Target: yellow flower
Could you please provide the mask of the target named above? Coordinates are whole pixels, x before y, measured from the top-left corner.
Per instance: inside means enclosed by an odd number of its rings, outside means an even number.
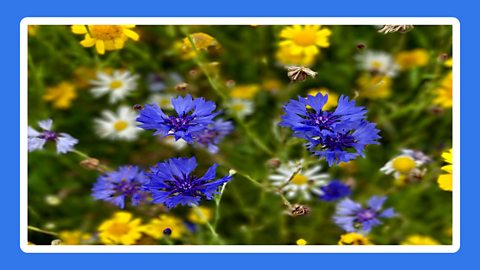
[[[453,66],[453,62],[452,58],[447,59],[444,63],[444,66],[447,67],[451,68]]]
[[[28,25],[28,35],[33,36],[35,36],[37,33],[39,26],[37,25]]]
[[[282,83],[277,79],[271,78],[267,79],[265,79],[262,83],[262,88],[263,88],[268,91],[272,92],[276,92],[277,91],[282,87]]]
[[[100,241],[105,244],[117,244],[130,245],[135,244],[136,241],[141,238],[142,234],[141,220],[138,218],[134,219],[131,213],[121,211],[114,214],[113,218],[103,222],[98,228]]]
[[[90,239],[91,238],[91,234],[82,232],[78,230],[74,230],[76,231],[63,231],[59,233],[59,237],[61,240],[61,244],[64,245],[78,245],[84,243]]]
[[[67,82],[63,82],[55,86],[47,88],[46,92],[43,96],[43,100],[48,102],[52,102],[54,108],[62,109],[66,109],[70,107],[72,100],[76,99],[77,95],[75,87],[71,84]]]
[[[453,155],[452,150],[451,148],[448,152],[444,152],[442,155],[444,161],[449,164],[444,166],[441,169],[447,173],[445,174],[441,174],[438,178],[437,182],[440,188],[446,191],[452,191],[452,182],[453,164],[452,166],[453,160]]]
[[[440,245],[440,243],[434,239],[428,236],[416,235],[412,235],[410,236],[409,236],[400,244],[405,245]]]
[[[199,206],[198,209],[199,212],[200,210],[201,215],[193,208],[191,208],[187,219],[193,223],[202,224],[206,224],[207,222],[208,221],[212,219],[212,210],[206,207]]]
[[[79,43],[84,47],[91,47],[95,46],[98,53],[102,55],[107,51],[119,50],[123,48],[125,43],[129,38],[137,42],[139,38],[139,34],[132,30],[136,25],[74,25],[71,27],[73,34],[85,34],[84,39]]]
[[[377,99],[388,98],[391,94],[391,82],[392,84],[391,78],[381,75],[373,75],[366,73],[358,77],[357,83],[359,87],[359,93],[360,97],[372,99]]]
[[[249,85],[240,85],[233,87],[230,91],[230,96],[233,98],[248,99],[252,99],[260,89],[259,85],[251,84]]]
[[[205,33],[199,32],[197,33],[193,33],[189,35],[190,37],[185,37],[181,42],[175,43],[174,47],[181,50],[183,54],[182,53],[182,58],[187,59],[191,59],[196,57],[199,51],[208,51],[209,48],[214,48],[218,49],[220,46],[216,39]],[[193,39],[192,40],[195,45],[195,50],[193,47],[190,38]]]
[[[314,96],[318,93],[320,92],[323,96],[324,95],[328,94],[328,99],[326,103],[324,105],[322,109],[325,110],[329,110],[337,106],[338,104],[338,100],[339,96],[335,93],[331,91],[326,88],[323,87],[319,89],[313,89],[308,92],[309,95],[313,95]]]
[[[341,235],[338,245],[372,245],[374,244],[370,242],[369,239],[361,234],[360,234],[352,232],[350,233],[348,233]]]
[[[330,46],[329,41],[329,36],[331,35],[331,31],[327,28],[323,28],[319,25],[306,25],[304,26],[298,25],[288,27],[284,28],[280,33],[280,37],[286,40],[281,41],[279,45],[282,47],[288,47],[291,51],[292,54],[297,55],[302,54],[311,56],[313,55],[317,55],[320,51],[318,47],[326,48]]]
[[[429,57],[428,52],[424,49],[413,49],[415,50],[399,52],[396,56],[396,62],[403,70],[410,69],[418,67],[422,67],[428,64]]]
[[[436,96],[433,102],[436,105],[438,105],[444,108],[451,108],[452,106],[452,72],[449,72],[442,80],[439,86],[435,89],[433,91]]]
[[[283,65],[290,66],[288,65],[299,66],[306,66],[306,67],[310,66],[314,63],[315,59],[315,55],[307,55],[303,53],[297,54],[293,54],[291,49],[288,47],[280,47],[277,51],[275,56],[277,60],[278,61]]]
[[[86,88],[90,86],[91,85],[90,81],[95,79],[96,77],[96,70],[88,67],[81,66],[81,67],[76,68],[73,73],[73,79],[72,81],[74,85],[78,88]]]
[[[302,239],[298,239],[296,242],[297,245],[307,245],[308,243],[306,240]]]
[[[163,214],[157,218],[153,219],[146,225],[142,226],[142,231],[147,234],[156,239],[161,239],[164,235],[164,230],[168,228],[171,230],[170,238],[176,239],[180,238],[184,233],[186,229],[181,219],[179,219],[173,216]]]

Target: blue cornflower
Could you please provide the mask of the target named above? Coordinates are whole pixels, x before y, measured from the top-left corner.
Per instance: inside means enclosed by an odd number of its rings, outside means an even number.
[[[363,151],[366,145],[371,144],[379,144],[376,140],[380,138],[378,134],[379,130],[375,128],[375,124],[371,123],[366,120],[366,111],[364,107],[356,106],[356,101],[351,101],[343,95],[339,98],[338,105],[334,111],[327,111],[322,109],[328,99],[328,95],[323,95],[319,93],[315,96],[308,95],[307,98],[298,97],[298,100],[292,99],[284,106],[285,114],[282,118],[281,126],[290,127],[294,132],[295,136],[308,140],[307,146],[309,150],[319,157],[324,157],[330,166],[342,162],[346,162],[359,156],[363,156]]]
[[[212,124],[206,127],[202,132],[198,133],[195,137],[195,141],[201,146],[207,148],[209,152],[214,154],[218,152],[218,145],[223,138],[227,135],[234,129],[233,125],[231,121],[226,121],[219,119]]]
[[[218,188],[225,183],[232,179],[232,175],[227,175],[219,179],[215,179],[217,164],[212,165],[202,177],[195,176],[193,172],[197,166],[197,162],[194,156],[191,158],[172,158],[164,162],[159,162],[156,166],[151,168],[151,173],[148,174],[150,182],[145,185],[145,189],[151,192],[154,203],[164,203],[168,208],[172,208],[178,205],[198,205],[202,198],[209,200],[213,199],[214,195],[218,193]]]
[[[335,180],[334,180],[328,183],[328,185],[320,187],[321,192],[322,190],[322,195],[319,196],[320,199],[326,201],[333,201],[349,196],[351,192],[351,190],[349,186],[339,181]]]
[[[387,197],[383,196],[380,197],[372,196],[367,203],[367,207],[363,208],[359,203],[355,202],[348,198],[338,203],[335,216],[333,218],[335,223],[346,231],[349,232],[360,232],[367,233],[374,227],[381,224],[380,218],[390,218],[396,215],[392,207],[382,211],[382,207]]]
[[[220,112],[214,112],[216,107],[215,102],[207,101],[203,98],[195,98],[194,100],[190,94],[184,97],[179,96],[172,99],[172,104],[176,113],[169,116],[162,111],[157,104],[146,105],[136,120],[141,123],[140,127],[147,130],[156,130],[155,135],[159,134],[164,137],[167,136],[174,136],[175,140],[182,139],[189,143],[193,143],[195,135],[201,132],[209,125],[213,123],[213,118]]]
[[[46,119],[48,120],[39,121],[38,124],[44,131],[38,131],[29,126],[28,129],[28,148],[29,152],[37,150],[43,149],[46,142],[52,142],[56,143],[56,147],[57,153],[62,154],[72,151],[75,145],[79,141],[68,134],[64,133],[58,133],[51,130],[53,122],[51,119]]]
[[[148,183],[148,178],[144,172],[136,166],[121,166],[116,171],[108,172],[98,178],[92,189],[92,196],[96,199],[110,202],[123,209],[125,205],[125,199],[130,198],[132,205],[135,206],[147,197],[147,193],[142,188],[144,184]]]

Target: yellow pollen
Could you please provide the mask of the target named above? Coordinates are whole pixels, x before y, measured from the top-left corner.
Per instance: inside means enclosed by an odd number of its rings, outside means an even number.
[[[297,45],[306,47],[307,46],[311,46],[316,44],[316,32],[312,30],[304,29],[296,34],[292,39]]]
[[[127,129],[128,124],[127,122],[122,120],[118,120],[118,121],[114,123],[114,129],[117,131],[121,131],[125,129],[126,127]]]
[[[110,88],[114,90],[119,88],[122,87],[123,83],[122,81],[118,80],[113,80],[110,84]]]
[[[370,64],[372,65],[374,69],[380,69],[382,67],[382,63],[378,61],[374,61]]]
[[[103,40],[112,40],[123,37],[123,31],[121,26],[115,25],[92,25],[90,26],[89,27],[89,31],[92,37],[96,39]]]
[[[291,183],[295,184],[296,185],[302,185],[307,183],[308,182],[308,178],[305,176],[301,174],[296,174],[291,181]]]
[[[401,156],[396,158],[395,158],[392,163],[393,168],[400,173],[404,174],[408,173],[417,166],[413,158],[406,156]]]
[[[112,235],[119,236],[119,237],[124,235],[128,233],[130,230],[130,228],[128,224],[120,223],[113,223],[112,225],[108,227],[107,232]]]

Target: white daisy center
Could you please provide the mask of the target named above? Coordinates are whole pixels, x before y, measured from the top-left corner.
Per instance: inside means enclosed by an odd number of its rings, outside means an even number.
[[[405,174],[409,173],[410,171],[416,167],[416,164],[414,159],[408,156],[402,156],[395,158],[392,162],[392,166],[396,171],[400,173]]]
[[[291,181],[291,183],[295,184],[296,185],[303,185],[307,183],[309,178],[304,175],[300,174],[296,174]]]
[[[122,120],[119,120],[114,123],[114,128],[115,130],[120,132],[121,131],[127,128],[128,127],[128,123],[126,121]]]
[[[122,87],[123,86],[123,82],[119,80],[114,80],[110,82],[110,85],[109,85],[112,90],[118,89]]]

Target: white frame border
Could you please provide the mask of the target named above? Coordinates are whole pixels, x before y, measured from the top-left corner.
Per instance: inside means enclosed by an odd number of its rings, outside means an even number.
[[[78,17],[74,18],[66,17],[28,17],[21,20],[20,25],[20,240],[20,247],[23,252],[30,253],[456,253],[460,248],[460,102],[460,23],[458,19],[453,17],[348,17],[324,18],[300,17],[166,17],[162,18],[144,17],[101,17],[96,18]],[[452,68],[454,93],[453,100],[453,153],[454,179],[452,197],[452,245],[430,246],[413,246],[391,245],[363,246],[313,245],[300,246],[296,245],[198,245],[108,246],[97,245],[67,246],[27,245],[28,231],[28,148],[27,144],[28,112],[27,98],[28,90],[28,65],[27,61],[28,49],[28,25],[61,25],[84,24],[92,24],[125,24],[148,25],[279,25],[306,24],[337,25],[377,25],[392,24],[404,25],[408,24],[417,25],[452,25],[453,29],[452,39],[453,45],[452,56],[455,62]]]

